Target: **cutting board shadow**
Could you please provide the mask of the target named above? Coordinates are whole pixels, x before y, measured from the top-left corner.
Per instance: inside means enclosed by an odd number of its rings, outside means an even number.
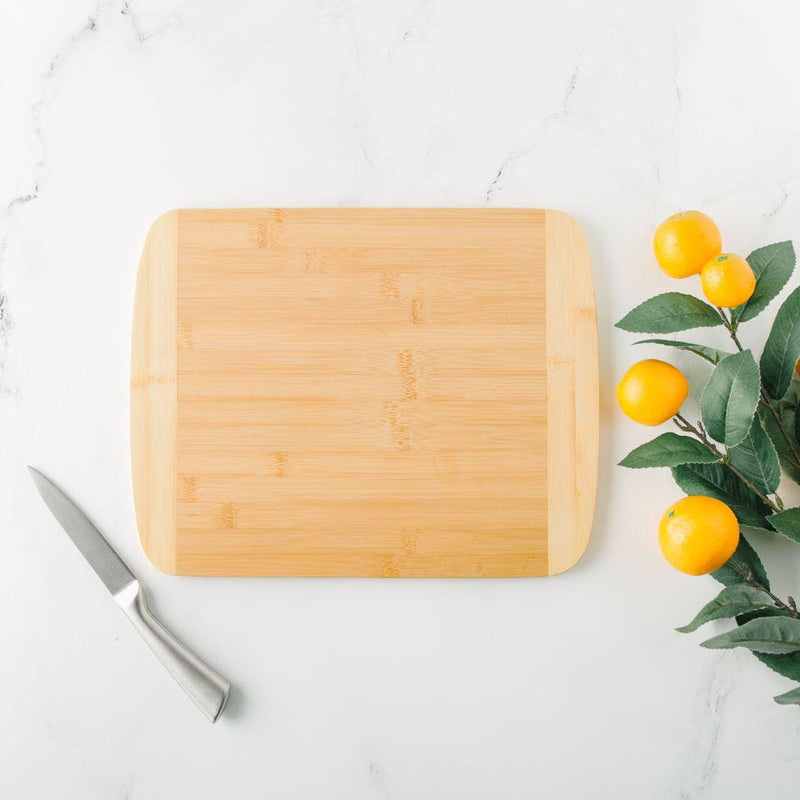
[[[563,212],[532,209],[286,209],[174,210],[158,218],[149,231],[140,262],[135,301],[131,375],[131,433],[133,485],[139,535],[148,558],[163,572],[185,575],[496,577],[555,575],[578,562],[590,537],[596,492],[598,441],[598,373],[595,301],[589,253],[579,226]]]

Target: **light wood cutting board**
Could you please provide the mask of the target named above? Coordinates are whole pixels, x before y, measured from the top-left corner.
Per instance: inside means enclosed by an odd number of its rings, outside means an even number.
[[[598,375],[595,304],[589,255],[579,226],[562,212],[527,209],[250,209],[172,211],[157,219],[148,234],[140,264],[134,313],[131,395],[133,482],[139,532],[146,554],[161,571],[184,575],[368,576],[541,576],[564,572],[577,562],[588,543],[595,500],[598,438]]]

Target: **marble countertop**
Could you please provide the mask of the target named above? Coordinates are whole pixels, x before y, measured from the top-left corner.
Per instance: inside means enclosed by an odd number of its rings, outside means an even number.
[[[611,388],[637,355],[613,324],[629,307],[650,294],[676,288],[655,268],[649,245],[656,222],[679,208],[702,208],[718,220],[728,248],[740,253],[799,233],[800,181],[799,7],[793,3],[678,3],[413,0],[228,0],[0,0],[0,624],[4,641],[0,772],[9,798],[113,798],[736,798],[789,796],[796,789],[800,755],[800,711],[772,703],[790,684],[743,652],[708,652],[674,631],[716,592],[711,578],[690,579],[667,568],[657,548],[656,521],[679,492],[665,471],[625,473],[613,465],[648,434],[617,413]],[[137,543],[130,484],[128,429],[128,357],[134,281],[143,235],[157,214],[172,207],[293,205],[535,206],[566,209],[583,225],[595,263],[601,352],[602,431],[599,498],[593,538],[581,564],[561,577],[534,581],[182,579],[158,574]],[[154,659],[42,505],[24,468],[41,465],[82,503],[148,586],[159,615],[236,685],[229,709],[215,727],[205,721]],[[756,541],[781,590],[791,590],[798,566],[781,543]],[[770,319],[751,323],[754,342]]]

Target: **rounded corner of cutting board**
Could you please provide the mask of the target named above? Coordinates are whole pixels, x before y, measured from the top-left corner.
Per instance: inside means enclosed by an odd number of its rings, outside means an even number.
[[[131,359],[131,448],[133,493],[139,537],[146,556],[157,569],[168,574],[177,574],[176,554],[176,505],[177,369],[177,328],[178,210],[171,210],[159,216],[150,227],[143,247],[137,275],[133,319]]]
[[[545,215],[545,259],[547,330],[546,368],[547,372],[548,468],[548,575],[561,574],[576,565],[586,550],[591,533],[596,499],[599,438],[599,377],[596,310],[591,262],[587,244],[579,224],[564,211],[546,210]]]

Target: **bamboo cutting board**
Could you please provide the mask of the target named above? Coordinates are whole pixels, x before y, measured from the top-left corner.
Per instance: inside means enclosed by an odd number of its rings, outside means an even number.
[[[566,571],[578,561],[588,543],[595,500],[598,436],[598,376],[595,303],[589,256],[579,226],[562,212],[525,209],[251,209],[172,211],[157,219],[148,234],[139,268],[133,328],[131,397],[133,482],[139,533],[148,558],[163,572],[185,575],[409,576],[542,576]]]

